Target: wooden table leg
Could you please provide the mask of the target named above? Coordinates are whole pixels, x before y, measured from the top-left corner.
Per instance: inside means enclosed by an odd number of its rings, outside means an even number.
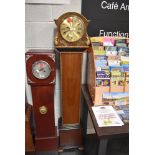
[[[81,115],[82,123],[81,121],[84,132],[84,138],[86,138],[87,132],[87,128],[88,114],[88,108],[86,104],[87,103],[83,103],[86,102],[84,98],[83,93],[82,95],[81,102],[82,102],[81,106],[82,104],[81,109]]]
[[[98,151],[98,155],[106,155],[107,147],[108,139],[101,139],[99,140]]]

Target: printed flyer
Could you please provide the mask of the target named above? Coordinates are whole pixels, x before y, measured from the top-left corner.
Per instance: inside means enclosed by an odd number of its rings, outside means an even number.
[[[120,118],[117,113],[112,106],[93,106],[92,109],[96,118],[99,128],[100,127],[116,126],[120,126],[124,125],[124,124]]]

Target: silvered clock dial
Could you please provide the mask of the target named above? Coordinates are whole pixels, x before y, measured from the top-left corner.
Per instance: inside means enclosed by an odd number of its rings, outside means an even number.
[[[40,61],[36,61],[32,66],[32,72],[35,77],[39,79],[44,79],[48,78],[51,72],[51,68],[49,64],[46,62],[42,60],[38,60]]]
[[[82,37],[84,34],[85,30],[85,26],[83,20],[79,17],[75,15],[71,16],[70,16],[64,19],[62,23],[60,25],[60,32],[62,36],[66,41],[71,42],[75,42],[82,38]]]

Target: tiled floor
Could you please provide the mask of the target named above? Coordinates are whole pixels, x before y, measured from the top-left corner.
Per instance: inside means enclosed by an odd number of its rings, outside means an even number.
[[[95,135],[88,135],[86,140],[85,143],[85,149],[84,151],[80,151],[76,149],[69,150],[65,150],[65,151],[60,153],[54,152],[38,152],[34,155],[97,155],[97,151],[96,153],[97,148],[97,144],[98,142]],[[107,154],[108,155],[129,155],[129,137],[123,137],[125,138],[110,139],[108,143]]]

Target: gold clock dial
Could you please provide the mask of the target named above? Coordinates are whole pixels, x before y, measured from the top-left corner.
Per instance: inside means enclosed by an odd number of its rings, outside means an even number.
[[[85,28],[84,23],[81,18],[80,18],[77,16],[69,16],[71,17],[66,17],[68,18],[64,19],[60,26],[60,32],[62,36],[65,40],[69,42],[73,42],[77,41],[82,38],[82,37],[84,34]]]

